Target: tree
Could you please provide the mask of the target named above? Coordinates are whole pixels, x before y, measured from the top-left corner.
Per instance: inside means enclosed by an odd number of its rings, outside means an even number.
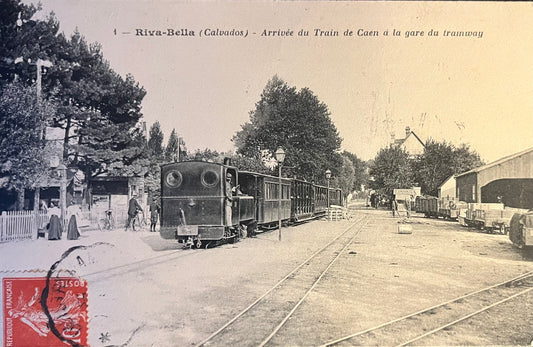
[[[233,138],[238,154],[251,158],[259,158],[268,159],[280,146],[286,151],[286,157],[283,165],[285,175],[296,177],[319,183],[325,183],[324,173],[328,168],[332,171],[334,176],[338,176],[342,165],[342,158],[338,152],[342,140],[331,120],[328,108],[309,89],[305,88],[297,91],[275,75],[267,84],[254,110],[250,112],[250,121],[242,125],[242,129]],[[265,158],[265,149],[268,153]]]
[[[342,155],[350,160],[353,166],[354,170],[354,178],[353,185],[351,190],[360,190],[362,186],[367,186],[369,177],[368,172],[368,166],[366,162],[360,159],[354,154],[347,151],[343,151]]]
[[[141,102],[146,92],[135,81],[131,75],[127,75],[125,79],[110,69],[109,65],[104,59],[98,44],[87,45],[82,37],[76,34],[69,41],[71,53],[67,58],[74,61],[66,61],[71,67],[71,73],[63,77],[61,83],[69,88],[59,88],[57,94],[61,98],[63,105],[62,111],[55,120],[54,125],[65,130],[65,144],[64,157],[86,173],[87,177],[91,177],[108,172],[108,168],[120,167],[126,171],[139,171],[135,168],[125,168],[124,163],[132,163],[140,157],[139,145],[140,137],[139,121],[142,116],[141,110]]]
[[[176,130],[173,128],[169,137],[167,145],[165,149],[165,158],[167,162],[179,161],[179,139],[177,135]]]
[[[475,151],[470,150],[469,146],[465,144],[462,144],[454,149],[454,163],[453,161],[454,174],[459,174],[481,166],[485,164],[481,159],[478,153]]]
[[[375,158],[370,169],[370,187],[392,196],[394,188],[412,188],[414,184],[414,176],[412,168],[412,163],[407,152],[400,148],[391,146],[391,147],[381,149]]]
[[[49,16],[46,21],[36,21],[32,19],[35,13],[40,10],[40,6],[28,5],[24,4],[19,0],[2,0],[0,7],[0,86],[8,84],[14,80],[18,79],[28,86],[32,84],[36,77],[36,67],[35,63],[40,59],[49,60],[53,53],[58,47],[58,43],[63,39],[62,35],[58,35],[59,24],[53,15]]]
[[[151,127],[149,132],[148,147],[149,151],[151,155],[157,158],[161,158],[164,153],[163,143],[164,137],[159,121],[156,121]]]
[[[454,159],[453,146],[445,142],[437,142],[431,139],[429,139],[426,143],[423,154],[419,157],[414,165],[415,177],[421,188],[422,193],[433,196],[437,196],[438,186],[454,173],[453,164]]]
[[[338,177],[334,177],[333,181],[333,185],[341,189],[345,198],[353,190],[355,178],[355,170],[352,162],[347,155],[342,155],[343,163]]]
[[[430,139],[426,143],[424,153],[418,157],[414,164],[415,178],[421,187],[422,193],[433,196],[438,196],[438,187],[447,179],[453,175],[461,173],[482,165],[481,161],[478,154],[469,150],[468,146],[463,144],[458,148],[451,144],[444,141],[440,142]]]
[[[51,13],[45,20],[32,19],[39,8],[22,4],[20,0],[5,0],[0,8],[0,86],[16,79],[26,85],[31,85],[36,77],[36,62],[40,59],[50,61],[53,65],[43,72],[42,85],[43,99],[51,99],[58,105],[56,113],[49,126],[64,129],[64,138],[63,159],[65,163],[83,170],[87,178],[107,172],[109,168],[122,166],[122,162],[134,162],[140,153],[130,148],[137,145],[136,127],[141,116],[141,102],[146,92],[134,80],[130,74],[123,78],[111,69],[108,62],[104,60],[99,43],[88,44],[78,31],[67,40],[64,35],[59,33],[59,23]],[[123,167],[127,172],[136,169]]]
[[[192,160],[201,161],[222,162],[223,162],[224,155],[220,153],[217,151],[206,148],[202,150],[198,149],[193,153],[191,157]]]
[[[14,82],[3,87],[0,91],[0,149],[0,188],[14,189],[20,191],[24,188],[33,186],[43,178],[47,172],[50,158],[45,148],[43,133],[47,122],[55,112],[55,106],[45,101],[38,103],[35,88],[27,87],[18,82]]]
[[[149,159],[149,168],[145,177],[145,187],[147,190],[149,195],[149,199],[160,196],[161,173],[160,166],[164,161],[164,151],[163,142],[164,136],[159,121],[157,121],[150,127],[149,138],[147,144],[147,155]]]

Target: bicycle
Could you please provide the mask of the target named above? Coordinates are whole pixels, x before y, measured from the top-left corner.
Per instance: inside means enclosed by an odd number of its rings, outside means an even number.
[[[115,220],[111,210],[106,210],[105,213],[105,218],[101,218],[98,222],[98,226],[100,231],[105,230],[113,230],[115,227]]]

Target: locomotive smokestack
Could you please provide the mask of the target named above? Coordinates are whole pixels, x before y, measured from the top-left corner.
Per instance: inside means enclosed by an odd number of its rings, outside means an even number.
[[[225,157],[224,160],[224,165],[231,166],[232,164],[231,162],[231,158],[227,157]]]

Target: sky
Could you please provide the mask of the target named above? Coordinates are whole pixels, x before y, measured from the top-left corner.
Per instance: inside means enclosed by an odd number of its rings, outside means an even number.
[[[54,12],[61,25],[59,29],[69,36],[77,28],[87,41],[100,43],[105,57],[113,69],[122,75],[129,73],[147,90],[141,109],[148,128],[157,120],[161,123],[166,141],[173,127],[184,140],[189,150],[209,148],[220,151],[233,150],[231,139],[248,119],[268,81],[275,75],[297,89],[308,88],[329,108],[331,118],[343,140],[342,148],[365,160],[371,159],[394,138],[403,138],[407,125],[424,141],[430,138],[456,145],[464,143],[479,153],[483,161],[490,162],[533,146],[533,3],[385,1],[353,2],[212,1],[206,2],[147,0],[41,0],[44,13]],[[148,36],[168,29],[189,35]],[[229,35],[214,35],[218,31]],[[298,35],[307,31],[309,36]]]

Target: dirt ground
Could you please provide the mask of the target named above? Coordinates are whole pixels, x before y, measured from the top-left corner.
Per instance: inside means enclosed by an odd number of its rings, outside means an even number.
[[[157,233],[114,231],[110,232],[84,231],[79,241],[57,241],[35,240],[0,245],[1,276],[10,277],[27,274],[24,270],[33,269],[32,276],[41,274],[72,245],[90,246],[80,254],[83,264],[67,258],[61,265],[74,271],[89,282],[89,339],[91,346],[125,345],[130,346],[193,346],[216,330],[275,284],[295,267],[349,226],[349,221],[317,221],[282,229],[282,242],[278,241],[278,230],[260,234],[256,237],[206,250],[185,250],[175,242],[161,239]],[[454,222],[418,217],[410,218],[413,234],[399,234],[397,230],[399,218],[393,218],[389,211],[362,208],[354,212],[356,216],[367,215],[369,221],[343,255],[270,344],[284,346],[307,346],[318,345],[383,323],[533,270],[533,255],[512,247],[506,235],[487,234],[463,227]],[[531,295],[510,302],[422,343],[432,345],[530,345],[533,339],[533,306]]]

